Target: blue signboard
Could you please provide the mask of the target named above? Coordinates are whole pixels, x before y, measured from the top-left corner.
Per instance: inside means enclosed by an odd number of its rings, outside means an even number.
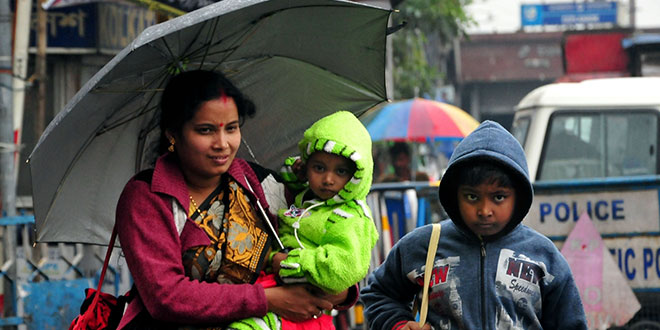
[[[54,9],[47,12],[47,22],[46,26],[47,32],[47,48],[56,48],[60,47],[67,48],[89,48],[94,49],[96,46],[97,25],[96,27],[97,17],[96,4],[81,5]],[[32,25],[30,37],[30,46],[36,47],[36,4],[33,8]]]
[[[615,24],[617,21],[617,2],[588,2],[574,3],[557,3],[551,4],[521,5],[521,26],[556,25],[588,24],[597,23],[611,23]]]

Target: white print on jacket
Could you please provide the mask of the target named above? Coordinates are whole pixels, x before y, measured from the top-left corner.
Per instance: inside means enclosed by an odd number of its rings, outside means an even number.
[[[450,270],[459,266],[460,258],[456,256],[442,259],[435,259],[430,280],[429,297],[429,310],[434,310],[428,314],[438,315],[439,320],[438,324],[434,324],[434,329],[439,330],[452,329],[451,319],[458,320],[458,328],[464,328],[461,321],[463,318],[461,297],[459,296],[457,288],[460,287],[460,279]],[[416,269],[407,274],[409,280],[419,285],[420,289],[418,296],[419,300],[418,305],[421,305],[421,297],[424,279],[425,265],[421,265],[420,269]]]
[[[498,329],[528,329],[541,328],[537,317],[542,307],[542,303],[540,285],[540,281],[552,282],[554,276],[548,273],[546,266],[543,262],[534,261],[522,254],[518,254],[511,250],[503,248],[500,252],[496,276],[496,292],[502,301],[513,301],[516,311],[513,317],[507,313],[503,306],[499,307],[496,323]]]

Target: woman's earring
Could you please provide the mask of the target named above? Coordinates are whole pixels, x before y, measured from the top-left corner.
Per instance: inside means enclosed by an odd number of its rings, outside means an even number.
[[[170,138],[169,140],[170,142],[170,146],[166,149],[170,152],[174,152],[174,148],[175,140],[174,138]]]

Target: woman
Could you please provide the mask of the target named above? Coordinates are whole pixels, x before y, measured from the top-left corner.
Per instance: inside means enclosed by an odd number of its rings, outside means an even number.
[[[254,105],[229,81],[219,73],[198,70],[182,73],[172,78],[164,90],[161,102],[161,155],[156,162],[154,169],[141,172],[126,184],[117,206],[117,229],[126,261],[135,283],[135,297],[129,304],[118,329],[171,328],[221,326],[235,320],[253,316],[264,316],[268,310],[293,321],[306,320],[342,301],[353,303],[357,297],[356,289],[325,299],[313,296],[303,286],[265,287],[259,283],[274,236],[258,212],[257,199],[267,211],[271,222],[276,227],[275,209],[270,209],[264,190],[270,191],[264,183],[277,184],[268,170],[235,157],[241,141],[240,127],[245,118],[255,115]],[[186,213],[179,217],[177,210]]]

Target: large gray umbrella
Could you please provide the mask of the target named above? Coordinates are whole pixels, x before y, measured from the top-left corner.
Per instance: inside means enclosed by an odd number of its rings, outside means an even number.
[[[160,92],[172,72],[202,68],[223,71],[257,106],[257,116],[246,121],[242,129],[244,141],[238,155],[276,170],[283,158],[296,153],[295,146],[305,128],[317,119],[337,110],[348,110],[358,115],[386,100],[384,68],[387,21],[391,11],[348,1],[324,0],[224,0],[169,21],[148,28],[90,79],[48,126],[30,156],[37,242],[71,242],[107,244],[114,221],[116,202],[126,181],[137,171],[150,165],[157,156],[150,151],[159,134],[157,120]]]

